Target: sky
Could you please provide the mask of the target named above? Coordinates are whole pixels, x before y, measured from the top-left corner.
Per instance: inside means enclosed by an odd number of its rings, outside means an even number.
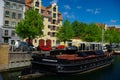
[[[53,3],[56,3],[58,5],[59,13],[60,11],[63,17],[63,20],[67,19],[71,22],[75,21],[76,20],[80,22],[91,23],[100,23],[109,25],[113,25],[117,27],[120,27],[120,0],[42,0],[42,5],[47,7],[48,6]]]

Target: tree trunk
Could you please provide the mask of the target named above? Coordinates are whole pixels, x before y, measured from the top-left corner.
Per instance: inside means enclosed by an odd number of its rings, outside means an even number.
[[[64,46],[66,42],[64,39]]]
[[[31,39],[29,36],[28,41],[28,47],[30,47],[31,43],[30,41]]]

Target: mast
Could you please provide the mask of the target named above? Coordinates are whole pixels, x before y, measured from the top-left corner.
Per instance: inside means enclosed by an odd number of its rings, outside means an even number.
[[[105,23],[104,26],[102,28],[102,51],[104,47],[104,33]]]

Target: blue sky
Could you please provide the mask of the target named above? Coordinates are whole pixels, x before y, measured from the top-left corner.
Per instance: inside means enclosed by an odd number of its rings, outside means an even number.
[[[92,23],[92,22],[97,23],[97,22],[100,23],[104,23],[108,25],[116,25],[116,27],[120,27],[120,0],[42,0],[42,5],[47,6],[48,6],[52,3],[57,3],[59,10],[60,13],[61,11],[63,18],[63,20],[67,19],[71,21],[71,22],[75,20],[78,20],[79,22]]]

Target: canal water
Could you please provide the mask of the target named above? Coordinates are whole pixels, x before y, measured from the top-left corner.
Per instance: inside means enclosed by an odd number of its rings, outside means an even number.
[[[50,75],[40,76],[42,77],[31,79],[26,79],[29,80],[120,80],[120,56],[116,56],[112,65],[108,66],[104,68],[99,69],[94,71],[82,74],[72,75],[64,76]],[[17,71],[13,72],[8,72],[0,73],[0,80],[21,80],[17,77],[21,74],[21,71]]]

